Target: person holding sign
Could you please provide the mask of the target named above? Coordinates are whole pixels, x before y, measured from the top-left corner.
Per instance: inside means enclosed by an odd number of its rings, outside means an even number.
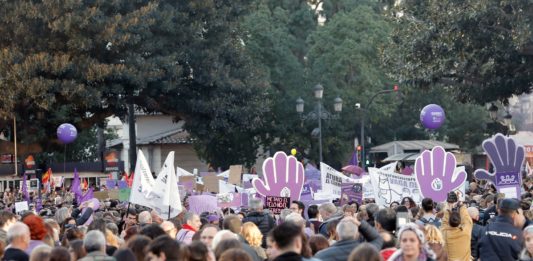
[[[442,221],[442,231],[445,242],[445,248],[448,254],[449,260],[470,260],[471,254],[471,249],[467,246],[470,242],[473,225],[473,222],[468,213],[466,205],[460,203],[455,192],[450,192],[447,201],[444,211],[444,217]]]

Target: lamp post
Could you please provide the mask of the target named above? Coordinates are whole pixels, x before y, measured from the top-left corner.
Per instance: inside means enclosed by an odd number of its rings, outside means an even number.
[[[493,103],[491,103],[491,105],[488,109],[490,118],[493,122],[489,125],[488,124],[488,129],[492,129],[495,133],[502,132],[502,134],[505,130],[507,137],[513,129],[514,129],[512,125],[512,116],[509,111],[510,110],[506,110],[506,114],[503,116],[503,120],[501,121],[498,120],[498,107]]]
[[[324,88],[321,84],[317,84],[313,89],[314,95],[317,101],[316,110],[312,111],[308,115],[303,115],[304,109],[304,101],[301,97],[296,100],[296,110],[302,120],[318,120],[318,129],[319,151],[319,159],[321,163],[323,161],[322,150],[322,120],[326,120],[339,119],[337,114],[332,114],[328,111],[322,106],[322,101]],[[342,111],[342,102],[343,104],[342,98],[338,97],[334,99],[334,109],[335,113],[338,113]]]
[[[368,104],[367,102],[366,108],[361,107],[361,105],[356,105],[356,108],[362,110],[363,114],[362,114],[360,126],[361,126],[360,134],[361,136],[361,166],[363,170],[364,171],[366,167],[365,148],[366,150],[365,141],[365,134],[364,130],[366,114],[368,111],[374,99],[378,96],[382,94],[385,94],[394,92],[398,92],[399,88],[396,84],[392,90],[382,90],[377,92],[370,98]]]

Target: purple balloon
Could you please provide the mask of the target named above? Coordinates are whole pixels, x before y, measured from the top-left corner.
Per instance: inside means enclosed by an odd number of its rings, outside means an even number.
[[[67,144],[73,142],[77,137],[77,129],[71,124],[67,123],[63,123],[58,127],[57,132],[57,136],[60,141],[65,144]]]
[[[445,121],[445,113],[443,109],[443,108],[438,105],[434,104],[429,104],[423,108],[420,114],[420,120],[424,127],[430,129],[436,129],[442,126],[442,125]]]

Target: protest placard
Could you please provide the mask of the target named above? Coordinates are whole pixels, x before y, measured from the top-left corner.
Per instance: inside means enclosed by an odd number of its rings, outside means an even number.
[[[362,203],[363,191],[363,184],[361,183],[342,183],[341,188],[341,193],[340,204],[342,205],[346,204],[350,202],[356,202],[360,204]]]
[[[210,195],[193,195],[189,197],[188,196],[189,207],[189,211],[193,212],[197,214],[200,214],[204,212],[214,212],[218,210],[219,209],[217,205],[217,197]]]
[[[19,213],[23,211],[27,211],[29,210],[29,206],[27,201],[23,201],[19,202],[15,202],[15,207],[16,213]]]
[[[241,200],[242,200],[241,193],[220,193],[218,194],[217,195],[217,201],[218,207],[222,208],[233,207],[239,207],[242,205]]]
[[[114,199],[118,200],[119,198],[119,190],[117,189],[111,189],[107,191],[108,193],[109,200],[110,199]]]
[[[130,188],[123,188],[125,189],[120,189],[119,192],[118,199],[121,201],[128,201],[130,196],[131,190]]]
[[[99,200],[105,200],[109,198],[108,192],[106,191],[96,191],[98,192],[94,192],[94,198],[98,199]]]
[[[283,209],[288,209],[290,206],[290,197],[267,196],[266,196],[265,199],[265,207],[270,210],[273,214],[280,214]]]
[[[205,188],[204,187],[205,191],[217,193],[219,192],[219,177],[216,176],[216,174],[209,174],[204,176],[203,176],[202,180],[203,180]]]
[[[242,165],[231,165],[229,171],[229,175],[228,182],[232,184],[240,186],[241,185],[241,181],[242,171],[243,169]]]
[[[330,195],[330,199],[340,198],[341,192],[342,183],[352,183],[357,181],[345,175],[326,164],[321,162],[320,164],[321,176],[321,192],[325,195]]]

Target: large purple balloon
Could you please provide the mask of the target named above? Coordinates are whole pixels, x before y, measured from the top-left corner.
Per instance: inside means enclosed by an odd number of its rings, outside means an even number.
[[[436,129],[442,126],[442,125],[445,121],[445,113],[443,109],[443,108],[438,105],[434,104],[429,104],[423,108],[420,114],[420,120],[424,127],[430,129]]]
[[[77,137],[77,129],[71,124],[67,123],[63,123],[58,127],[57,132],[57,136],[60,141],[65,144],[67,144],[73,142]]]

